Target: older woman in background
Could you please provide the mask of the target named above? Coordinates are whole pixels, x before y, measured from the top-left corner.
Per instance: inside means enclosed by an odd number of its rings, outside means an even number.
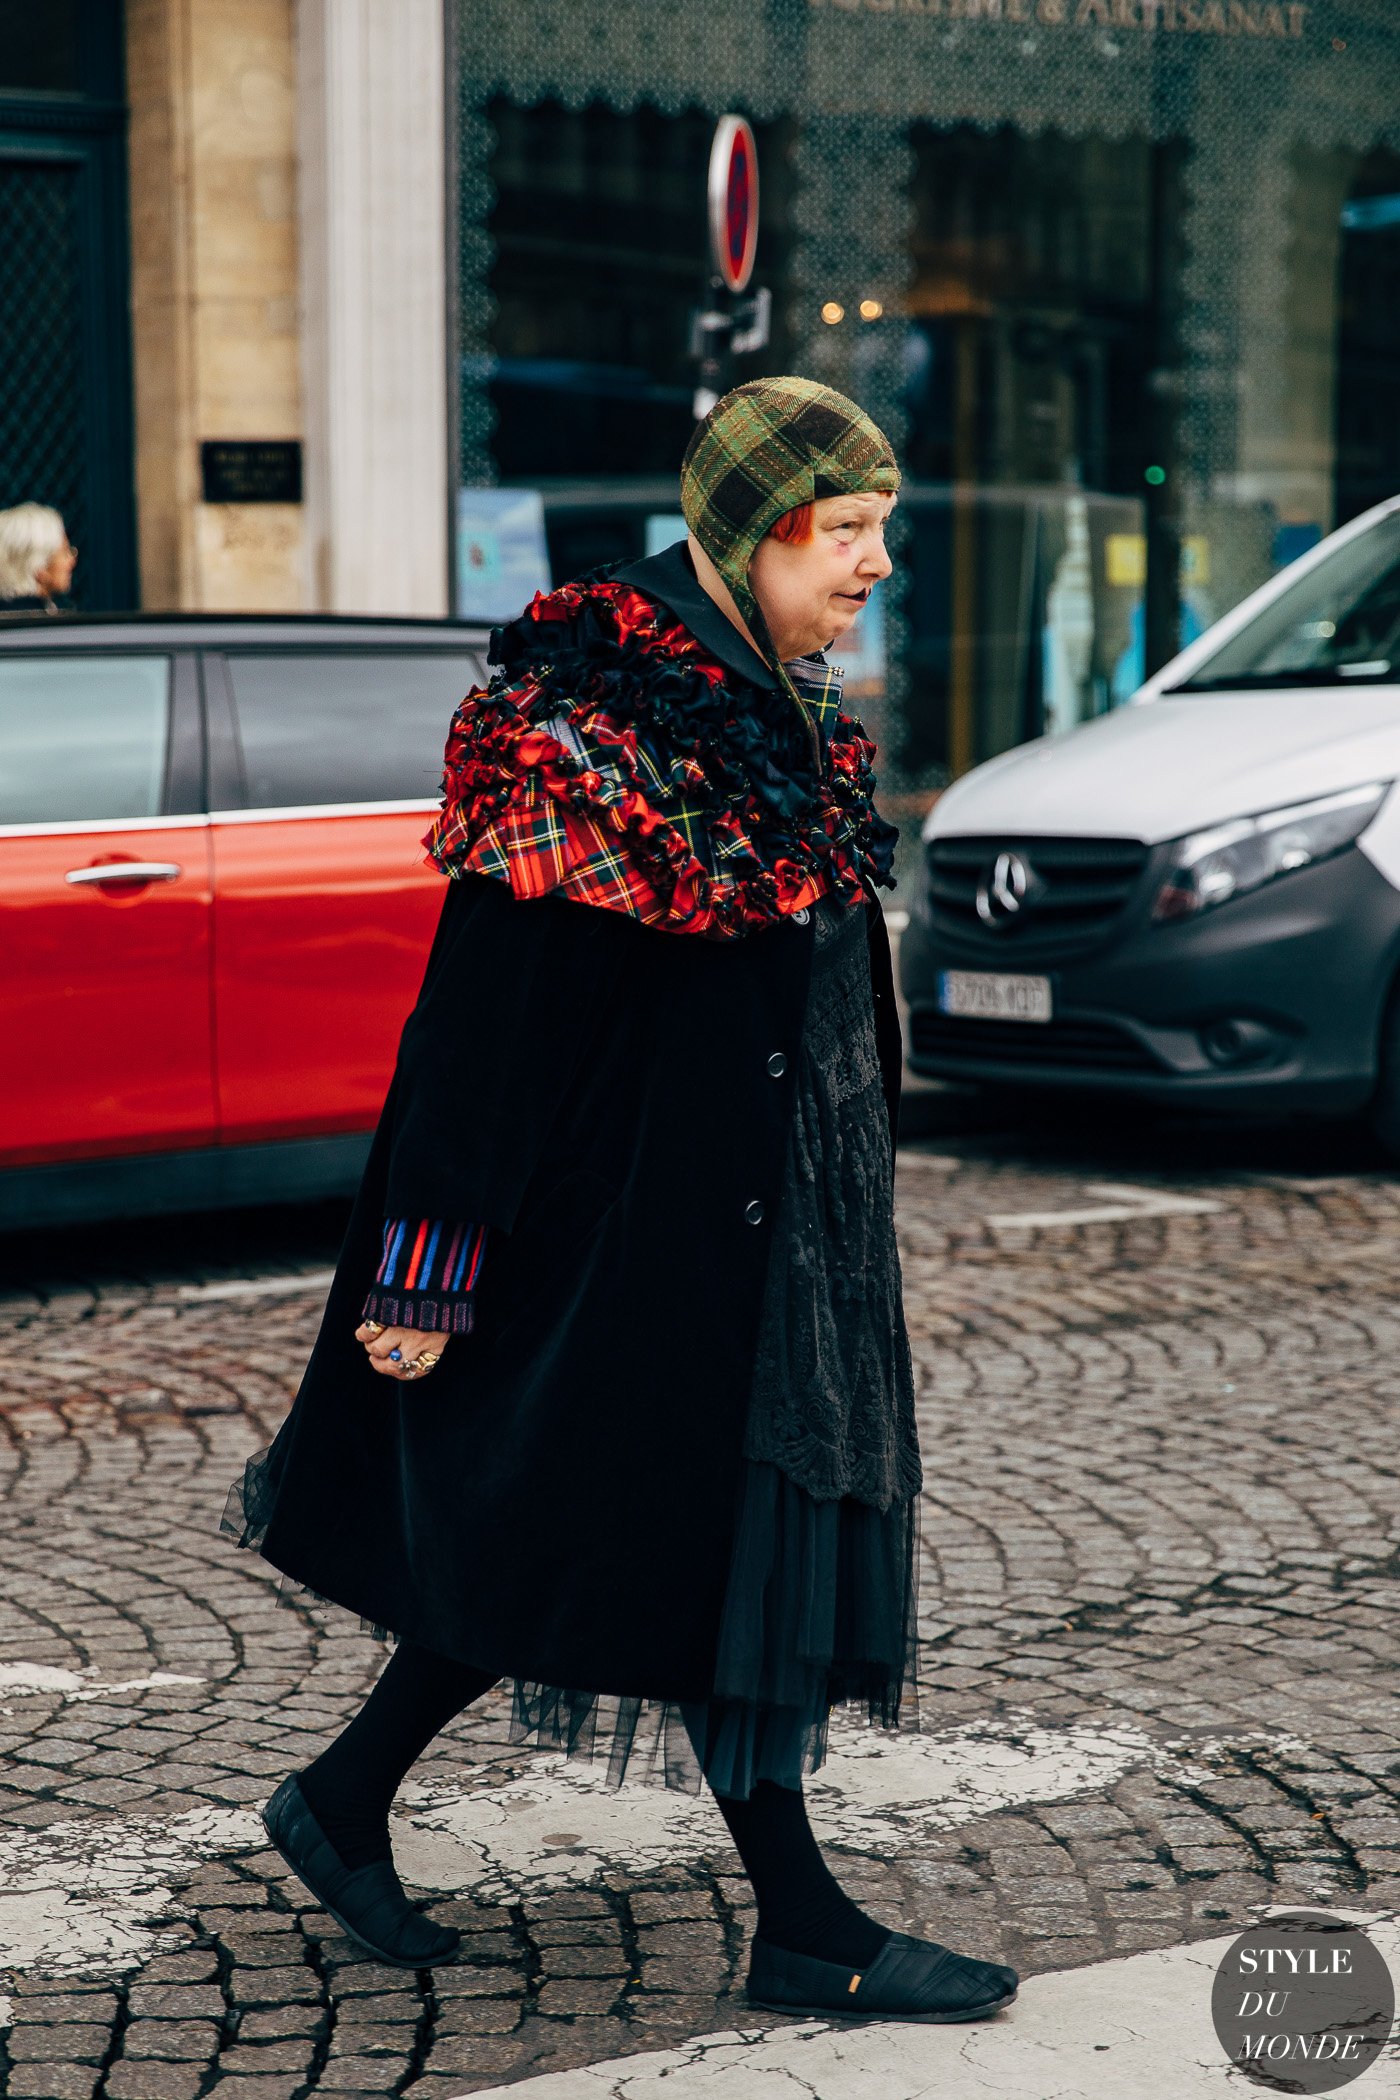
[[[69,541],[62,515],[55,509],[32,501],[0,512],[0,610],[57,613],[56,600],[70,592],[78,551]]]

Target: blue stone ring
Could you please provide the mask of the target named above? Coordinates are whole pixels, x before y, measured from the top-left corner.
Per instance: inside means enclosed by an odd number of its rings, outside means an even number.
[[[397,1346],[389,1352],[389,1360],[393,1362],[397,1363],[402,1361],[402,1352]]]

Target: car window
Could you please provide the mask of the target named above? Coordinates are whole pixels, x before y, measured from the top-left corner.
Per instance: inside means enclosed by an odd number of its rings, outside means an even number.
[[[170,660],[163,657],[56,656],[46,651],[27,655],[7,652],[0,656],[0,824],[147,819],[161,813],[169,729]]]
[[[1187,693],[1233,688],[1275,689],[1291,685],[1344,685],[1393,680],[1400,672],[1400,513],[1391,513],[1317,563],[1195,670],[1175,691]]]
[[[446,736],[455,705],[481,677],[477,659],[465,654],[431,653],[307,653],[229,656],[228,665],[244,760],[247,807],[260,808],[366,801],[433,799],[439,794]]]

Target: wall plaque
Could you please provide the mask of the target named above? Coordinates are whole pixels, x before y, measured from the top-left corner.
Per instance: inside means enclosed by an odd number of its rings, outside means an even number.
[[[208,440],[201,443],[202,500],[207,503],[300,503],[302,499],[302,449],[300,441]]]

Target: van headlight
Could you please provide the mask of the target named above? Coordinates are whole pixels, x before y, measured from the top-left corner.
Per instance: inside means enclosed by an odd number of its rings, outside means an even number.
[[[1353,843],[1375,816],[1390,787],[1390,782],[1373,783],[1218,826],[1180,840],[1172,849],[1171,867],[1153,903],[1153,921],[1170,921],[1192,916],[1333,855]]]

